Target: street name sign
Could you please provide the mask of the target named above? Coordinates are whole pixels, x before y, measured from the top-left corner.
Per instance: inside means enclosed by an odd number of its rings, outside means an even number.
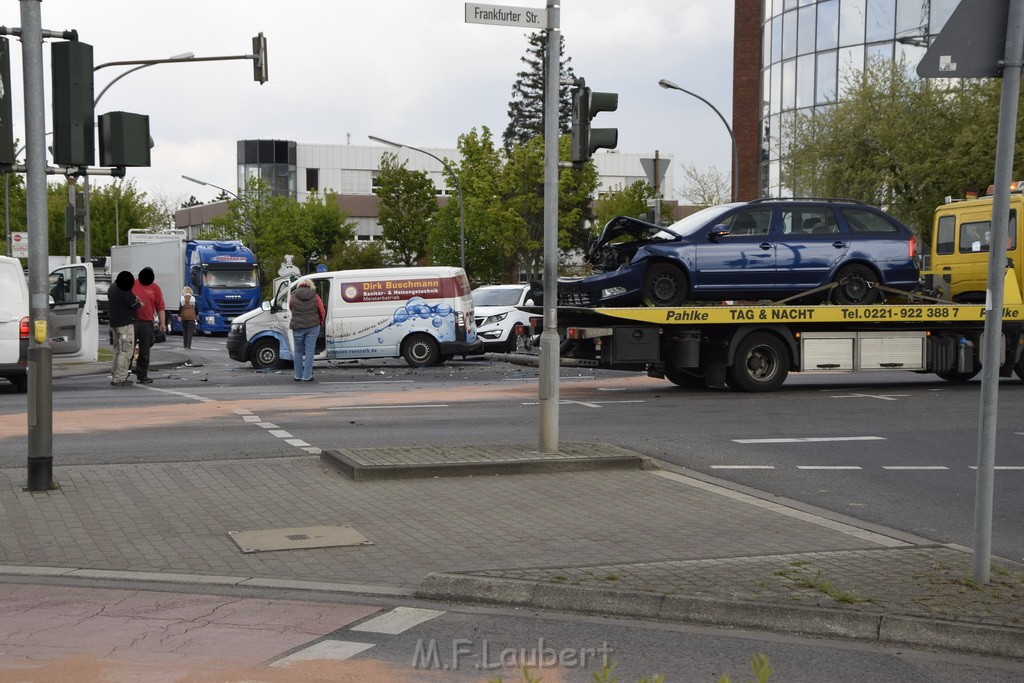
[[[512,26],[518,26],[540,30],[547,28],[546,23],[546,12],[540,8],[492,5],[472,3],[465,3],[465,23],[471,23]]]

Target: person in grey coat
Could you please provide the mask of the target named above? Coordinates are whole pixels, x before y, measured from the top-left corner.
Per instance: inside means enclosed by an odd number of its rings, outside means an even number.
[[[294,381],[313,381],[312,371],[316,340],[325,317],[325,310],[322,300],[313,288],[311,280],[303,280],[296,287],[289,298],[289,307],[291,318],[289,325],[293,335]]]
[[[137,310],[142,304],[132,291],[136,279],[130,271],[120,271],[108,289],[109,315],[109,325],[111,332],[111,342],[114,348],[111,378],[111,384],[115,386],[124,386],[127,382],[132,357],[134,353],[135,341],[134,328]]]

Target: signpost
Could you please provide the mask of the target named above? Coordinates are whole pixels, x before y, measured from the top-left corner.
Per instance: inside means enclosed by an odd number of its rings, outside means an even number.
[[[465,3],[465,23],[473,23],[494,25],[517,26],[541,30],[548,28],[545,20],[545,13],[537,8],[479,4],[475,3]]]
[[[10,256],[17,258],[29,258],[28,238],[29,232],[13,232],[11,235],[11,244],[12,246]]]
[[[539,397],[541,412],[540,435],[540,451],[546,453],[558,452],[558,431],[560,346],[557,329],[558,207],[558,108],[560,65],[559,0],[547,0],[546,11],[539,9],[466,3],[466,22],[523,27],[547,31],[543,117],[545,158],[544,169],[543,308],[543,329],[540,340],[541,351]]]

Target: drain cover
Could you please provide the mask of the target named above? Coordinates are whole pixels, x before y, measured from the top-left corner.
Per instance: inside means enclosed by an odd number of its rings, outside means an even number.
[[[243,553],[349,546],[372,545],[370,541],[350,526],[317,526],[311,527],[240,531],[228,531],[229,535]]]

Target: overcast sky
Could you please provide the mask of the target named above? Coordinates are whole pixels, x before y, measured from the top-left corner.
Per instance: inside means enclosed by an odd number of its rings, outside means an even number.
[[[151,168],[129,169],[129,175],[149,196],[179,203],[192,195],[209,202],[218,191],[181,180],[182,173],[236,190],[236,141],[240,139],[283,139],[312,144],[371,144],[366,136],[373,135],[420,147],[455,147],[458,135],[487,125],[500,144],[513,82],[527,48],[526,28],[465,23],[464,0],[173,0],[41,0],[43,29],[77,29],[81,40],[94,46],[94,62],[164,58],[192,51],[197,57],[250,54],[252,37],[262,30],[268,41],[269,83],[253,82],[251,61],[156,65],[122,78],[100,99],[96,114],[119,110],[149,114],[153,147]],[[732,149],[726,128],[707,105],[685,94],[660,88],[656,82],[665,77],[711,101],[731,123],[733,3],[702,0],[563,0],[560,25],[572,67],[593,89],[619,93],[619,111],[599,115],[594,125],[618,128],[621,152],[674,155],[676,167],[687,162],[729,173]],[[21,42],[12,37],[12,70],[15,136],[24,142]],[[5,0],[0,20],[4,26],[20,26],[20,2]],[[111,66],[95,73],[96,95],[125,68]],[[49,132],[49,47],[43,47]],[[517,0],[513,6],[544,8],[545,0]]]

